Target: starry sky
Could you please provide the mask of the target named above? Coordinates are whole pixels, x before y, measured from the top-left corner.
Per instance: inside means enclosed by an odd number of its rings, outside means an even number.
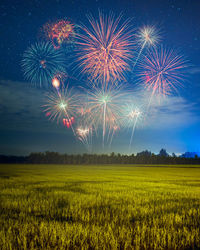
[[[199,130],[200,124],[200,22],[199,14],[200,10],[200,0],[194,0],[71,0],[31,0],[27,1],[1,0],[0,5],[0,32],[1,36],[0,51],[0,154],[26,155],[32,152],[56,151],[63,153],[82,153],[87,151],[83,145],[76,139],[70,131],[55,123],[48,121],[42,112],[41,107],[45,90],[41,88],[36,88],[24,79],[20,64],[24,50],[38,40],[39,31],[44,23],[58,19],[67,18],[77,24],[86,22],[86,14],[91,14],[97,18],[99,9],[107,13],[111,11],[117,15],[123,13],[123,18],[132,18],[131,22],[137,28],[144,25],[156,25],[161,30],[163,43],[170,47],[178,49],[187,59],[190,65],[186,71],[186,79],[183,87],[179,90],[178,95],[167,98],[157,109],[154,116],[149,120],[136,128],[131,151],[135,153],[147,149],[156,153],[163,147],[170,153],[174,152],[178,154],[187,151],[200,152],[200,134]],[[106,148],[104,152],[113,152],[127,153],[130,135],[130,131],[126,130],[116,135],[110,148]],[[95,138],[93,152],[102,152],[101,143]]]

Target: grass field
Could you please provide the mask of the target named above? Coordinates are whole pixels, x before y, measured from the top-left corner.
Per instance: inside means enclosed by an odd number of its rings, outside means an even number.
[[[200,249],[200,166],[126,166],[75,166],[53,165],[0,165],[0,249]]]

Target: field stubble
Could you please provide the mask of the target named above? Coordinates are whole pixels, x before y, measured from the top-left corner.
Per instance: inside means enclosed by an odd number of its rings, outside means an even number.
[[[0,249],[7,249],[127,249],[200,249],[200,166],[118,166],[76,166],[54,165],[0,165]]]

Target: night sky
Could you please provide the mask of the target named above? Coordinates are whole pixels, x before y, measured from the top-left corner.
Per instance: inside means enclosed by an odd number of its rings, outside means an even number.
[[[132,18],[131,22],[135,28],[148,24],[155,25],[161,30],[162,38],[162,43],[170,47],[178,49],[187,59],[190,65],[186,71],[186,79],[183,87],[179,89],[178,94],[167,98],[157,109],[156,114],[136,128],[131,151],[135,153],[147,149],[156,153],[163,147],[170,153],[174,152],[178,154],[187,151],[200,152],[200,134],[199,130],[200,124],[200,18],[200,0],[98,0],[55,0],[41,1],[37,0],[21,1],[9,1],[0,2],[1,13],[0,30],[1,37],[0,48],[0,122],[0,154],[26,155],[32,152],[57,151],[63,153],[82,153],[87,151],[81,143],[76,139],[71,131],[56,123],[48,121],[41,109],[46,89],[34,87],[24,79],[20,64],[24,50],[39,39],[39,31],[46,22],[64,18],[69,18],[74,24],[87,23],[86,15],[91,13],[94,17],[98,17],[98,9],[107,14],[111,11],[117,15],[123,12],[123,18]],[[128,147],[130,135],[130,129],[118,133],[114,138],[111,148],[105,148],[103,152],[113,152],[128,153]],[[101,152],[101,138],[94,140],[93,152]],[[71,85],[76,84],[71,81]]]

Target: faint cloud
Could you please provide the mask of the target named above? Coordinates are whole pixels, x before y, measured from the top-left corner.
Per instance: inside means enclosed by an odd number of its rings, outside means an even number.
[[[17,82],[6,80],[0,80],[0,112],[1,118],[0,129],[3,130],[46,132],[62,133],[69,134],[70,132],[61,126],[54,122],[49,122],[42,111],[42,106],[45,100],[44,96],[46,92],[44,89],[31,87],[30,84],[23,82]],[[197,103],[189,101],[182,97],[169,96],[164,98],[160,96],[155,97],[154,96],[148,109],[148,105],[150,96],[149,93],[144,94],[142,91],[132,94],[132,99],[138,106],[142,108],[144,115],[144,119],[141,119],[137,124],[140,129],[159,129],[181,127],[188,126],[200,120],[198,114]]]
[[[167,127],[168,128],[172,128],[189,126],[200,120],[200,118],[198,114],[197,103],[193,102],[189,102],[189,101],[182,97],[176,96],[169,96],[162,99],[156,100],[153,101],[150,108],[151,109],[150,114],[149,125],[152,127],[162,129]]]
[[[42,111],[42,105],[44,105],[44,95],[46,91],[40,88],[35,88],[24,82],[18,82],[7,80],[0,80],[0,112],[1,118],[0,129],[3,130],[28,131],[37,132],[58,132],[61,130],[63,133],[62,127],[59,129],[55,129],[59,126],[56,124],[48,121],[48,120],[44,115]]]

